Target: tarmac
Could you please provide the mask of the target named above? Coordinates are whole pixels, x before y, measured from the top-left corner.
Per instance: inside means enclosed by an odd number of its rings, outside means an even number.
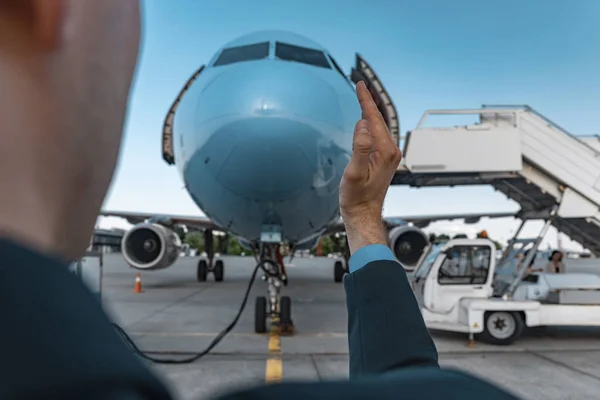
[[[236,327],[210,353],[194,363],[182,365],[149,364],[181,400],[209,399],[237,388],[263,384],[267,381],[280,381],[347,379],[348,373],[345,297],[343,285],[333,281],[333,260],[325,258],[295,258],[287,267],[289,282],[283,294],[292,297],[292,315],[296,330],[294,336],[282,337],[272,334],[259,335],[254,333],[254,298],[266,294],[266,283],[256,280],[245,309]],[[169,269],[141,273],[143,293],[133,293],[136,270],[129,268],[120,254],[104,254],[102,296],[105,309],[114,321],[120,324],[142,350],[153,352],[152,356],[172,358],[204,350],[216,335],[231,322],[238,311],[255,263],[253,257],[225,257],[225,281],[217,284],[210,274],[207,282],[200,283],[195,280],[197,257],[182,257]],[[463,334],[432,331],[442,366],[465,370],[497,384],[525,399],[538,400],[587,400],[600,398],[600,330],[585,328],[545,328],[528,332],[512,346],[494,346],[477,343],[476,349],[467,347],[467,337]]]

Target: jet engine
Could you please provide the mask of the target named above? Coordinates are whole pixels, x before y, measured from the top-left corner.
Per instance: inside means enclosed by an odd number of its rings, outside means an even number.
[[[399,262],[408,268],[415,267],[428,243],[428,239],[425,233],[417,227],[407,225],[403,225],[392,229],[389,234],[389,244]]]
[[[162,225],[154,223],[144,223],[133,226],[124,236],[122,242],[122,253],[127,263],[134,268],[142,270],[156,270],[168,268],[176,261],[179,256],[182,244],[179,236],[172,230]]]

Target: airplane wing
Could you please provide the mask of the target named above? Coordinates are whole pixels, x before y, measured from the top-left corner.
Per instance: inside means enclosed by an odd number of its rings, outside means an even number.
[[[226,229],[219,226],[207,217],[201,216],[164,215],[138,212],[101,211],[99,216],[110,217],[118,217],[126,219],[129,223],[134,224],[150,221],[167,225],[178,224],[186,225],[188,228],[200,230],[204,230],[208,229],[226,232]],[[425,228],[432,222],[443,220],[448,220],[463,219],[465,223],[470,224],[477,223],[482,217],[495,218],[518,217],[519,212],[502,212],[498,213],[476,213],[454,214],[440,214],[393,217],[384,217],[383,220],[389,230],[393,227],[409,223],[420,228]],[[339,233],[344,232],[345,228],[341,218],[337,222],[329,226],[322,235],[327,236]]]
[[[432,222],[444,220],[448,220],[463,219],[466,224],[473,224],[479,222],[480,219],[485,217],[492,218],[518,217],[519,212],[500,212],[496,213],[476,213],[454,214],[443,214],[421,215],[394,217],[384,217],[383,221],[386,225],[388,229],[408,223],[410,223],[420,228],[425,228]],[[330,226],[324,233],[325,236],[345,231],[342,219]]]
[[[178,224],[185,225],[189,228],[200,230],[210,229],[220,231],[226,231],[220,227],[207,217],[201,216],[164,215],[147,213],[135,212],[107,211],[101,211],[99,216],[108,217],[118,217],[126,219],[129,223],[134,224],[141,223],[149,220],[153,222],[160,223],[167,225]]]

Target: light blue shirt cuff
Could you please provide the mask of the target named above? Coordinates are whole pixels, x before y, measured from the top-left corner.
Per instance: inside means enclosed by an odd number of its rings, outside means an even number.
[[[381,260],[386,260],[395,261],[396,259],[394,254],[388,246],[381,244],[374,244],[361,248],[352,255],[349,261],[349,269],[350,273],[354,272],[371,262]]]

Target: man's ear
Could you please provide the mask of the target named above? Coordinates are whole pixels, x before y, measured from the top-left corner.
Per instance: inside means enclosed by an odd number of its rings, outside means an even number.
[[[33,29],[32,34],[35,41],[43,48],[47,50],[53,49],[59,45],[61,41],[66,14],[67,0],[18,0],[23,3],[29,3],[29,8],[31,12],[31,26]]]

